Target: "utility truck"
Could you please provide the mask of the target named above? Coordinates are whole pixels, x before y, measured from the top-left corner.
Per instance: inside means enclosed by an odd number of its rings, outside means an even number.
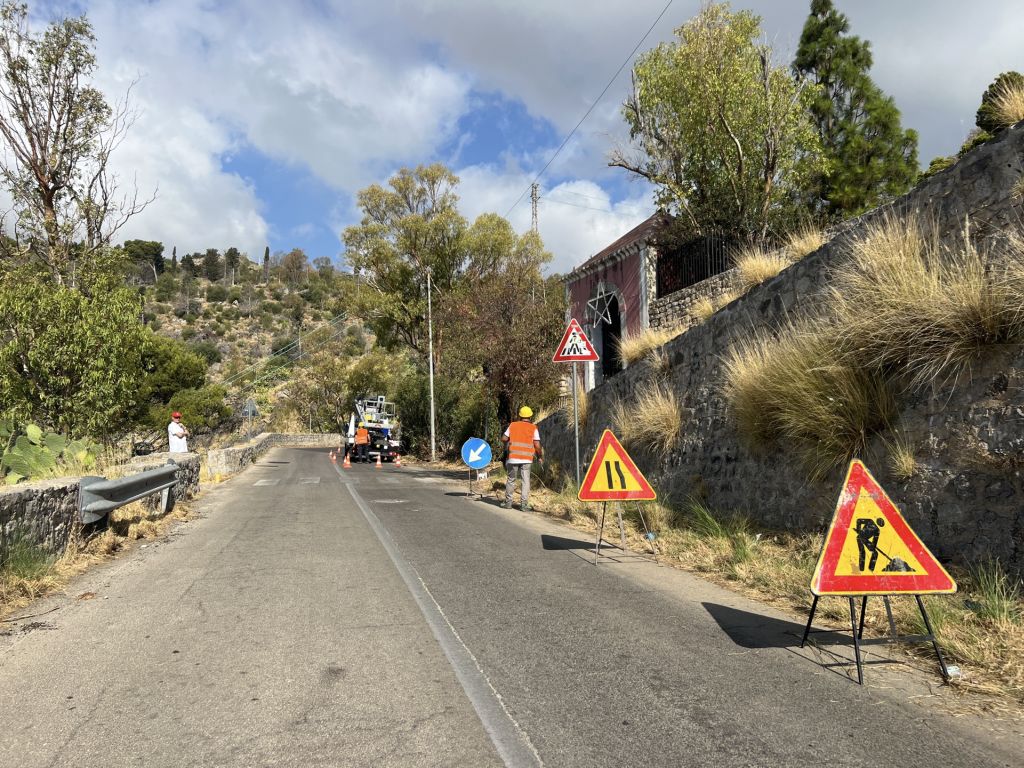
[[[400,434],[400,426],[395,403],[387,401],[384,395],[360,398],[355,401],[355,411],[350,417],[346,439],[350,454],[354,456],[355,433],[359,423],[363,424],[369,432],[368,456],[371,461],[375,461],[378,455],[383,462],[393,461],[399,454],[401,445]]]

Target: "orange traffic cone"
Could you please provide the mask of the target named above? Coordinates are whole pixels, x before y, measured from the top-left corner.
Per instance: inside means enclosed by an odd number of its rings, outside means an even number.
[[[378,453],[375,466],[376,469],[380,469],[382,468],[381,455]]]
[[[343,468],[347,469],[351,467],[350,456],[348,452],[346,452],[344,457],[343,464]]]
[[[401,463],[400,454],[396,453],[394,461],[394,465],[397,469],[401,467]]]
[[[332,463],[336,463],[336,456],[334,452],[332,451],[330,455],[330,458]]]

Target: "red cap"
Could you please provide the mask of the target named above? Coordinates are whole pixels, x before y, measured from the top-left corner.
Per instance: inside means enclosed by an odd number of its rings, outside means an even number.
[[[181,417],[181,413],[179,412],[173,412],[171,417],[176,419]]]

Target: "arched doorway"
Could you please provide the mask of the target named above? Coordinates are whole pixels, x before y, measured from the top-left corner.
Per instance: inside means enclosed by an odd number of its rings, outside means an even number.
[[[600,325],[601,333],[601,368],[602,378],[607,378],[614,375],[622,369],[622,360],[619,346],[621,335],[621,319],[618,298],[614,297],[609,301],[607,316],[611,322],[602,321]]]

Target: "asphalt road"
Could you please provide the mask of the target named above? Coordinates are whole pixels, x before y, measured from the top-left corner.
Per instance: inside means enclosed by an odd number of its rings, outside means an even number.
[[[336,469],[322,450],[277,449],[247,471],[202,495],[201,519],[182,525],[168,541],[139,550],[74,582],[67,596],[31,608],[53,612],[16,622],[0,643],[0,766],[604,766],[1020,766],[1024,739],[996,722],[948,716],[927,703],[939,676],[869,667],[865,688],[850,681],[848,665],[831,655],[797,648],[802,625],[684,573],[615,552],[596,568],[584,537],[551,521],[464,497],[465,488],[440,474],[391,467]]]

